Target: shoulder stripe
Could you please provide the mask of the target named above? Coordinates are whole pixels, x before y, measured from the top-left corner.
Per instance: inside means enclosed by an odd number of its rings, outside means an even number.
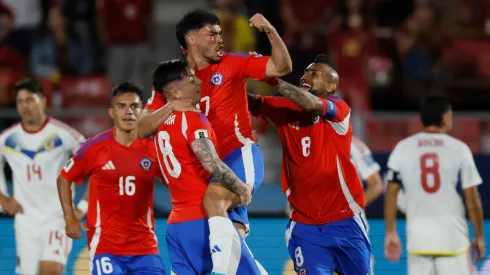
[[[239,57],[248,58],[248,54],[243,53],[239,53],[233,52],[234,53],[229,53],[226,55],[233,56],[237,56]]]
[[[54,124],[68,131],[72,136],[74,138],[77,140],[84,136],[83,135],[75,129],[72,127],[63,122],[53,118],[52,117],[50,121]]]
[[[79,160],[83,157],[86,152],[93,146],[106,140],[110,138],[112,133],[112,129],[109,129],[95,136],[84,143],[82,145],[75,155],[78,161]]]
[[[207,118],[203,113],[199,113],[199,117],[200,117],[202,123],[206,125],[211,123],[209,121]]]
[[[337,96],[330,96],[328,97],[327,98],[327,99],[333,102],[338,102],[343,100],[339,97]]]
[[[5,129],[1,132],[0,131],[0,136],[6,133],[16,127],[20,125],[20,122],[18,122]]]

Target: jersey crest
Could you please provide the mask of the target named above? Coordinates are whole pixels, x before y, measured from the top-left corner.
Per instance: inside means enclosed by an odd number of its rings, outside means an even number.
[[[143,158],[140,162],[140,165],[143,170],[148,171],[150,170],[152,166],[152,162],[151,160],[147,158]]]
[[[18,133],[14,133],[6,139],[5,144],[5,149],[10,152],[23,154],[31,159],[35,159],[37,155],[43,152],[49,152],[58,147],[63,145],[61,138],[55,133],[50,133],[41,143],[37,149],[33,150],[28,148],[22,141]]]
[[[211,77],[210,81],[212,85],[217,86],[221,85],[223,82],[224,78],[222,74],[218,72],[216,73],[214,73]]]

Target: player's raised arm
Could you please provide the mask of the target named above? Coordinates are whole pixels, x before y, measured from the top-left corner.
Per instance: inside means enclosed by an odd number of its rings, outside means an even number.
[[[250,18],[250,26],[253,27],[262,32],[265,32],[270,42],[272,50],[271,56],[267,63],[265,75],[268,77],[280,77],[292,72],[292,61],[290,55],[286,46],[277,31],[263,15],[259,13]]]
[[[152,90],[152,96],[145,107],[145,109],[141,115],[138,120],[137,129],[137,134],[140,139],[142,139],[152,135],[157,131],[159,126],[168,118],[173,111],[191,111],[200,112],[196,107],[192,105],[190,100],[174,100],[165,105],[165,102],[162,95],[158,91]]]
[[[475,232],[475,236],[471,246],[472,250],[472,253],[476,254],[475,262],[482,260],[485,256],[485,246],[483,226],[483,211],[481,199],[478,187],[483,182],[477,169],[470,149],[465,145],[463,149],[462,158],[461,177],[461,181],[464,194],[467,212]]]
[[[278,85],[277,87],[279,92],[284,96],[300,107],[302,109],[306,111],[315,112],[319,114],[323,111],[323,104],[321,99],[317,96],[311,93],[308,88],[304,87],[298,87],[282,80],[278,78]]]
[[[242,205],[247,205],[251,200],[251,193],[246,184],[242,182],[224,162],[220,159],[212,142],[209,138],[200,138],[195,140],[190,144],[193,151],[202,164],[204,169],[221,185],[225,188],[239,195],[240,199]]]

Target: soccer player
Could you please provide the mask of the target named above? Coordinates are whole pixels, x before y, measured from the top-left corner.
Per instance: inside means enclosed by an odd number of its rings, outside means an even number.
[[[32,78],[18,82],[15,86],[17,109],[21,118],[20,122],[7,129],[0,134],[0,186],[6,186],[6,180],[3,171],[5,159],[13,171],[14,196],[9,198],[5,190],[0,195],[0,204],[4,211],[15,216],[14,224],[16,235],[17,263],[16,273],[21,274],[62,274],[71,250],[72,241],[65,235],[62,209],[57,199],[56,184],[56,178],[60,170],[85,139],[80,133],[63,123],[46,115],[45,111],[46,101],[41,83]]]
[[[217,144],[216,136],[207,118],[202,113],[190,112],[173,112],[170,116],[160,127],[155,136],[155,142],[159,159],[159,163],[171,194],[173,207],[168,221],[167,234],[167,243],[169,250],[173,274],[183,275],[190,274],[219,274],[261,274],[253,257],[235,229],[233,235],[229,236],[234,241],[231,245],[227,244],[231,252],[223,266],[227,268],[220,273],[216,272],[214,255],[222,253],[222,242],[212,247],[211,253],[209,252],[210,240],[209,236],[208,213],[204,207],[205,193],[210,191],[210,186],[219,184],[235,195],[224,198],[234,203],[223,205],[224,210],[221,217],[226,218],[226,210],[240,204],[247,205],[251,199],[251,188],[239,179],[233,172],[219,157],[214,146]],[[176,99],[190,99],[194,104],[198,103],[201,97],[201,82],[188,67],[185,61],[176,59],[170,61],[162,62],[154,72],[154,88],[163,93],[170,102]],[[217,178],[218,182],[209,183],[211,177]],[[242,201],[236,194],[241,194]]]
[[[114,122],[114,128],[105,131],[88,140],[62,170],[57,182],[59,195],[66,224],[66,233],[71,238],[78,239],[82,237],[83,224],[75,217],[72,206],[71,182],[79,183],[89,176],[90,184],[87,223],[87,232],[89,251],[89,264],[92,275],[110,274],[165,274],[164,263],[158,252],[158,244],[154,231],[153,202],[154,178],[160,175],[154,143],[152,139],[137,140],[136,131],[136,121],[142,110],[142,92],[140,88],[129,83],[122,83],[112,90],[112,101],[108,113]]]
[[[262,182],[264,174],[263,159],[260,151],[252,135],[252,126],[247,104],[247,99],[245,87],[245,80],[249,78],[263,80],[267,77],[282,76],[292,71],[291,59],[287,49],[274,27],[260,14],[254,15],[250,20],[250,25],[258,30],[266,33],[272,46],[272,57],[257,57],[244,54],[233,54],[223,52],[223,41],[220,35],[221,31],[219,18],[211,12],[197,10],[187,14],[177,23],[176,30],[177,39],[187,53],[187,61],[195,72],[196,77],[202,81],[202,97],[199,104],[199,108],[209,120],[216,134],[218,142],[217,146],[218,154],[242,181],[252,186],[255,192]],[[229,191],[225,190],[219,185],[210,185],[206,196],[214,198],[204,200],[206,209],[210,216],[209,223],[211,234],[211,248],[230,237],[235,230],[229,219],[219,215],[223,210],[223,205],[227,205],[231,202],[225,198],[234,195]],[[140,120],[142,127],[138,127],[139,136],[153,135],[159,126],[145,128],[143,125],[150,125],[146,120],[161,120],[164,114],[163,109],[158,117],[150,110],[157,110],[163,106],[164,97],[159,91],[154,91],[150,103],[145,107],[148,111]],[[243,237],[249,228],[247,209],[244,205],[233,209],[229,214],[229,218],[234,222]],[[225,262],[230,252],[226,247],[222,247],[222,253],[217,254],[213,259],[224,258],[218,262]],[[215,261],[215,266],[223,265]],[[219,181],[213,177],[212,182]]]
[[[452,110],[448,98],[440,96],[431,96],[421,105],[420,116],[425,130],[400,141],[395,147],[388,160],[388,184],[385,196],[385,219],[386,223],[385,256],[392,261],[398,261],[401,253],[401,246],[396,227],[397,194],[403,188],[406,199],[406,222],[408,261],[408,275],[435,275],[440,274],[463,275],[473,274],[474,270],[471,257],[476,254],[476,262],[484,258],[485,248],[483,225],[483,212],[478,187],[482,182],[469,147],[463,142],[448,135],[452,127]],[[473,226],[475,237],[470,246],[468,229],[463,201],[458,191],[460,182],[464,195],[467,212]]]
[[[366,226],[361,214],[365,203],[362,186],[350,158],[352,134],[349,106],[341,99],[332,95],[338,86],[339,76],[328,64],[328,56],[320,55],[305,69],[299,88],[278,79],[278,91],[288,98],[249,95],[249,103],[253,114],[263,117],[276,126],[282,145],[283,156],[282,187],[292,207],[291,220],[286,231],[286,238],[290,255],[298,274],[330,274],[335,271],[345,275],[370,274],[370,257],[371,251],[366,230]]]

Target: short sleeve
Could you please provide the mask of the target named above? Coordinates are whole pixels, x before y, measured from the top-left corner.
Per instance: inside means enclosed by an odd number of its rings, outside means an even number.
[[[482,179],[478,171],[471,152],[468,146],[464,144],[462,152],[461,176],[462,189],[464,189],[476,186],[482,184]]]
[[[82,183],[85,179],[91,172],[91,167],[90,163],[93,163],[94,161],[89,159],[93,153],[89,147],[91,146],[90,141],[86,142],[66,164],[61,171],[61,176],[70,182],[74,182],[78,184]]]
[[[370,150],[362,141],[353,139],[351,150],[351,159],[355,166],[358,173],[362,180],[366,180],[373,174],[380,171],[380,167],[378,163],[374,159]]]
[[[148,100],[146,106],[145,104],[145,109],[152,111],[157,110],[162,107],[166,104],[166,100],[165,96],[161,93],[158,92],[154,89],[152,89],[152,93],[150,98]]]
[[[326,119],[333,122],[341,122],[345,120],[350,114],[350,108],[346,102],[338,97],[334,96],[331,96],[326,99],[322,97],[323,109],[322,116]]]
[[[210,123],[205,115],[201,113],[193,112],[184,112],[182,115],[182,130],[187,140],[188,144],[189,144],[196,140],[201,139],[207,138],[211,139],[214,134]]]
[[[286,98],[281,97],[269,96],[261,96],[260,117],[269,120],[277,126],[279,126],[287,123],[288,114],[292,112],[302,112],[302,109],[292,102]]]
[[[266,77],[266,71],[267,63],[270,57],[266,56],[261,56],[261,55],[257,57],[246,54],[238,53],[229,53],[230,59],[232,64],[237,68],[239,68],[239,77],[243,79],[249,79],[264,80]]]

